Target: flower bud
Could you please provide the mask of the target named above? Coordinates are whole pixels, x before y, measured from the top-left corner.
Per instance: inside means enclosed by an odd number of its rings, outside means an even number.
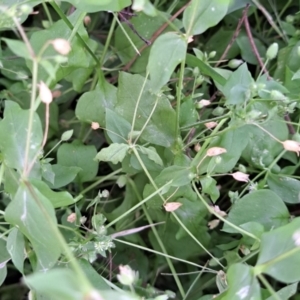
[[[217,52],[215,51],[211,51],[208,56],[210,58],[214,58],[215,57]]]
[[[207,150],[207,156],[211,157],[213,156],[217,156],[219,155],[227,152],[225,148],[217,147],[213,147]]]
[[[217,227],[219,225],[220,221],[219,219],[215,219],[211,221],[208,223],[208,225],[209,229],[213,229]]]
[[[293,140],[285,140],[287,141],[283,141],[282,144],[285,150],[295,152],[297,153],[297,156],[299,156],[300,148],[300,143]]]
[[[201,148],[200,144],[198,143],[194,145],[194,150],[197,152],[199,152]]]
[[[270,98],[273,100],[285,100],[287,99],[286,96],[285,96],[280,92],[276,90],[272,90],[270,93]]]
[[[76,213],[71,213],[67,218],[67,222],[72,223],[74,223],[76,220]]]
[[[66,55],[71,51],[71,47],[69,41],[66,40],[61,38],[57,38],[51,42],[53,47],[59,54]]]
[[[276,57],[278,53],[278,47],[279,49],[278,43],[274,43],[272,44],[271,44],[267,50],[266,55],[267,59],[271,60],[275,58],[276,58]]]
[[[207,129],[211,129],[217,126],[218,123],[216,122],[208,122],[204,124]]]
[[[52,102],[53,98],[51,90],[48,87],[42,80],[39,85],[39,95],[41,99],[42,102],[46,104],[50,104]]]
[[[216,116],[220,116],[224,114],[224,108],[223,108],[219,106],[215,108],[212,112],[213,115]]]
[[[196,108],[198,109],[202,109],[202,108],[211,104],[212,103],[208,100],[203,99],[196,103]]]
[[[91,17],[87,15],[85,16],[83,21],[85,26],[88,26],[91,22]]]
[[[94,130],[96,130],[100,128],[100,126],[98,122],[92,122],[91,124],[91,128]]]
[[[237,59],[233,59],[228,62],[228,67],[232,69],[236,69],[237,68],[243,63],[245,62],[242,60]]]
[[[240,172],[239,171],[231,174],[234,179],[238,181],[244,182],[248,182],[249,180],[249,174],[244,174],[246,173]]]
[[[117,274],[117,277],[120,283],[127,286],[131,286],[135,281],[137,277],[137,273],[130,268],[130,266],[126,265],[125,266],[121,265],[119,266],[120,274]]]
[[[164,203],[164,207],[167,212],[172,212],[176,210],[181,206],[182,206],[182,203],[178,202],[169,202],[165,204]]]

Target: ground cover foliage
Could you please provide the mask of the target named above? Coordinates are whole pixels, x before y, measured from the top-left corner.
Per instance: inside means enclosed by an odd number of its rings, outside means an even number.
[[[298,284],[300,279],[299,156],[300,149],[299,118],[300,72],[299,1],[184,0],[74,0],[50,1],[0,0],[1,49],[0,54],[1,88],[0,153],[1,211],[0,268],[0,299],[153,299],[224,300],[247,299],[300,299]]]

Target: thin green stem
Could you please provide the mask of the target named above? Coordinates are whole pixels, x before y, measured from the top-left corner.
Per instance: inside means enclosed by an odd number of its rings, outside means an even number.
[[[167,251],[155,227],[153,225],[151,228],[156,239],[163,253],[166,254],[166,260],[171,271],[180,293],[183,299],[185,296],[185,292],[182,285],[180,280],[177,274],[174,266],[172,262],[168,256],[167,255]],[[154,225],[154,224],[151,218],[147,209],[143,203],[142,207],[145,215],[147,219],[149,224]],[[139,193],[135,187],[135,185],[132,185],[135,192],[140,202],[142,199],[142,198]]]
[[[139,203],[132,207],[123,214],[118,217],[104,227],[108,228],[115,224],[116,223],[120,220],[122,219],[135,210],[144,204],[157,194],[161,192],[164,188],[170,184],[172,182],[168,182],[146,198],[140,201],[139,202]]]
[[[80,195],[75,198],[74,201],[75,202],[76,202],[80,199],[81,199],[84,194],[93,189],[100,184],[105,181],[112,178],[113,177],[121,172],[122,172],[122,168],[120,168],[109,174],[100,178],[100,179],[95,182],[80,192]]]
[[[262,274],[258,274],[257,276],[265,286],[268,290],[270,292],[271,296],[277,300],[281,300],[281,298],[279,296],[273,288],[265,278]]]
[[[210,213],[214,214],[216,217],[228,225],[236,230],[240,233],[248,236],[260,242],[260,239],[251,233],[230,222],[221,216],[216,212],[214,210],[205,200],[199,192],[196,186],[194,181],[192,184],[195,191],[199,198],[206,207]]]
[[[32,77],[32,83],[31,98],[30,103],[29,116],[27,130],[27,134],[25,152],[24,164],[23,175],[24,178],[28,176],[27,172],[29,161],[29,154],[31,142],[32,131],[33,125],[33,121],[35,110],[35,103],[37,86],[38,66],[38,62],[34,59],[33,58]]]
[[[110,28],[105,44],[100,61],[101,66],[103,65],[105,58],[107,52],[112,38],[116,23],[116,18],[113,18]]]
[[[149,75],[149,72],[147,72],[147,73],[142,86],[136,103],[133,115],[132,125],[131,126],[131,130],[129,136],[129,144],[131,144],[132,143],[133,133],[135,125],[137,114],[137,112],[139,105],[144,89],[147,82],[147,79]]]
[[[54,25],[53,24],[52,16],[51,15],[48,8],[47,4],[44,2],[42,2],[42,5],[49,21],[50,26]]]
[[[175,135],[176,138],[179,138],[180,130],[180,116],[181,104],[181,100],[183,85],[184,76],[185,64],[185,59],[182,60],[180,67],[179,79],[178,83],[176,99],[177,98],[176,110]]]
[[[114,18],[117,22],[125,36],[128,40],[131,45],[134,49],[138,55],[141,55],[139,51],[132,41],[130,37],[119,20],[116,14],[117,13],[113,13]]]

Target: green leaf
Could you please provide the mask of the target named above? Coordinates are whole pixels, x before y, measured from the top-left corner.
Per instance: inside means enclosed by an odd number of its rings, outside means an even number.
[[[86,276],[92,285],[97,289],[102,291],[103,290],[110,290],[111,288],[106,282],[103,278],[91,265],[87,260],[83,259],[79,259],[78,261],[82,270],[83,270]]]
[[[31,182],[39,191],[42,194],[51,202],[54,208],[64,207],[75,203],[73,198],[71,194],[66,191],[59,192],[55,192],[51,190],[47,184],[42,181],[33,179]]]
[[[71,50],[67,57],[67,64],[60,64],[55,74],[56,82],[67,77],[70,74],[76,69],[81,68],[89,68],[94,67],[96,63],[95,61],[82,45],[82,43],[75,35],[71,42]],[[68,40],[71,35],[73,35],[72,30],[67,25],[64,20],[59,20],[53,24],[49,29],[34,31],[30,38],[30,43],[36,54],[44,47],[44,45],[57,38],[62,38]],[[81,36],[83,41],[87,44],[92,51],[96,52],[98,45],[95,41],[90,39],[85,28],[83,22],[76,31]],[[59,55],[50,44],[43,53],[43,57],[56,57]],[[38,73],[39,75],[39,80],[47,81],[49,75],[42,65],[39,65]],[[68,18],[71,23],[75,25],[82,11],[76,9]],[[31,70],[32,67],[31,62],[26,63]],[[54,76],[53,71],[50,76]]]
[[[190,35],[196,35],[200,34],[204,32],[209,28],[214,26],[220,22],[223,19],[227,12],[230,1],[226,0],[205,0],[201,1],[197,0],[193,0],[191,4],[188,6],[184,12],[183,19],[183,24],[186,32]]]
[[[206,154],[206,152],[196,156],[192,162],[192,166],[197,166],[201,162],[199,169],[199,173],[202,174],[207,172],[220,173],[226,173],[230,171],[234,168],[241,156],[243,151],[247,144],[249,137],[249,130],[248,126],[244,126],[232,129],[227,131],[216,138],[213,141],[209,146],[208,149],[212,147],[218,147],[225,148],[227,152],[221,155],[222,163],[216,163],[216,157],[207,158],[202,162],[203,158]]]
[[[107,108],[106,111],[106,124],[107,134],[114,144],[115,143],[123,143],[127,141],[129,136],[129,133],[131,129],[131,124],[117,113]]]
[[[241,55],[243,60],[251,64],[256,65],[258,64],[257,58],[252,50],[252,47],[249,40],[248,36],[245,34],[240,34],[236,40],[237,43],[241,51]],[[259,39],[254,38],[253,41],[257,49],[260,56],[260,57],[264,57],[266,51],[266,47],[261,43]]]
[[[249,300],[255,299],[256,300],[262,300],[261,295],[259,282],[257,280],[254,276],[252,270],[253,268],[250,266],[239,263],[240,264],[234,264],[229,267],[226,278],[228,282],[228,289],[222,294],[215,298],[217,300]]]
[[[299,248],[298,244],[299,242],[299,238],[300,218],[296,218],[291,223],[271,231],[262,235],[261,242],[261,248],[255,269],[259,272],[262,272],[273,277],[282,282],[287,283],[293,283],[300,280],[300,269],[294,267],[299,265],[300,261]],[[288,251],[291,254],[287,255]]]
[[[269,190],[257,190],[259,191],[254,191],[235,202],[230,211],[227,220],[232,223],[236,225],[241,225],[252,221],[259,223],[263,225],[266,231],[282,226],[288,223],[290,215],[287,208],[282,200],[273,192]],[[224,224],[223,231],[228,232],[236,232],[236,230],[231,227],[227,224]]]
[[[100,0],[102,1],[94,0],[85,0],[84,2],[80,0],[62,0],[69,3],[73,5],[81,11],[87,12],[90,13],[101,11],[119,11],[126,7],[131,5],[131,0]]]
[[[277,300],[279,296],[279,299],[282,300],[287,300],[291,298],[291,297],[297,293],[297,289],[298,283],[294,283],[294,284],[289,285],[281,289],[277,292],[276,293],[278,297],[272,296],[271,296],[265,300]]]
[[[109,146],[110,147],[104,148],[96,155],[96,159],[100,161],[109,161],[115,164],[119,163],[117,162],[122,162],[130,147],[126,144],[122,144],[114,143]]]
[[[4,40],[5,42],[12,52],[16,55],[24,58],[31,59],[31,55],[30,55],[29,51],[24,42],[18,40],[14,40],[5,38],[2,38],[3,42]]]
[[[184,38],[173,32],[168,32],[158,37],[151,48],[147,69],[150,75],[152,89],[154,93],[158,92],[169,80],[177,65],[183,61],[185,57],[187,48],[187,44]]]
[[[40,272],[38,273],[34,273],[24,278],[27,285],[31,287],[34,291],[40,295],[40,298],[50,297],[52,299],[77,300],[83,299],[87,295],[85,295],[83,290],[81,289],[82,285],[79,281],[77,275],[70,269],[54,269],[44,273]]]
[[[57,222],[53,206],[48,199],[33,186],[32,187],[28,182],[27,185],[21,184],[16,194],[13,199],[6,208],[5,213],[5,218],[11,225],[18,226],[18,228],[30,241],[37,257],[38,264],[37,269],[41,269],[45,271],[52,267],[57,261],[61,253],[60,247],[57,241],[56,236],[52,228],[57,225]]]
[[[195,56],[190,54],[187,54],[186,57],[186,64],[190,66],[191,67],[198,67],[201,72],[205,75],[210,77],[217,83],[221,86],[224,86],[226,82],[226,79],[221,75],[213,68],[209,65],[204,62]]]
[[[137,111],[137,116],[134,128],[135,131],[140,131],[151,114],[156,101],[158,100],[157,106],[141,136],[142,139],[153,144],[169,147],[175,142],[175,113],[168,99],[163,95],[157,100],[157,96],[152,93],[149,81],[147,81],[141,97]],[[114,110],[129,122],[132,122],[135,109],[137,103],[137,99],[139,99],[142,88],[144,84],[145,78],[139,75],[132,75],[124,72],[119,74],[118,101]]]
[[[138,149],[140,152],[148,156],[148,158],[157,164],[161,166],[163,166],[163,162],[162,160],[156,151],[157,150],[153,147],[148,147],[148,148],[141,146],[139,146]]]
[[[11,257],[12,261],[14,265],[19,271],[21,273],[23,273],[23,267],[24,261],[26,257],[25,250],[25,243],[23,234],[17,228],[13,228],[11,232],[9,234],[7,238],[7,242],[6,247]]]
[[[19,171],[23,170],[24,166],[24,161],[26,148],[27,132],[29,116],[29,110],[22,110],[15,102],[9,101],[5,101],[4,119],[0,121],[0,149],[2,153],[4,163],[9,167],[17,169]],[[38,115],[34,112],[33,121],[32,133],[30,137],[30,143],[28,161],[31,162],[36,156],[39,153],[43,135],[41,123]]]
[[[82,169],[78,167],[67,167],[59,164],[55,164],[53,165],[52,166],[52,171],[53,171],[55,175],[53,184],[49,184],[51,188],[56,189],[60,188],[67,185],[75,179],[77,175]]]
[[[101,127],[105,127],[105,118],[106,108],[113,109],[117,100],[116,95],[117,89],[113,86],[105,82],[103,85],[97,87],[94,91],[90,91],[85,93],[80,97],[76,106],[76,111],[75,111],[77,118],[81,121],[89,123],[95,122],[99,123]]]
[[[0,2],[1,8],[0,29],[10,29],[16,27],[13,17],[17,18],[19,23],[21,24],[27,19],[28,15],[32,13],[32,8],[36,5],[37,5],[43,2],[41,1],[36,1],[30,0],[32,1],[24,0],[1,0]],[[25,4],[27,8],[25,9],[21,7]]]
[[[225,85],[221,91],[222,91],[226,98],[226,105],[233,104],[231,105],[236,105],[244,103],[250,99],[250,91],[251,85],[253,81],[252,77],[249,71],[248,72],[247,64],[242,64],[237,70],[233,72],[227,81]]]
[[[217,181],[211,177],[210,176],[206,176],[202,178],[200,178],[200,182],[202,187],[202,192],[209,195],[213,202],[214,202],[219,198],[220,194],[220,192],[217,186]]]
[[[279,196],[283,201],[287,203],[296,204],[300,202],[300,181],[290,177],[272,174],[269,174],[267,181],[268,184],[271,190]]]
[[[76,167],[81,168],[77,176],[78,180],[82,182],[91,181],[96,176],[98,169],[98,163],[94,161],[94,157],[96,156],[97,152],[95,146],[91,145],[83,145],[80,141],[76,140],[69,144],[64,144],[59,147],[57,154],[57,160],[59,165],[70,167]]]

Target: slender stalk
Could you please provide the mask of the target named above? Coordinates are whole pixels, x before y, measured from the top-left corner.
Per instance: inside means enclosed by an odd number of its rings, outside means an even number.
[[[281,300],[281,298],[279,296],[273,288],[265,278],[262,274],[258,274],[257,276],[265,286],[268,290],[270,293],[272,297],[273,298],[277,300]]]
[[[115,27],[116,23],[116,18],[113,18],[110,28],[105,44],[100,61],[101,66],[103,65],[105,58],[107,52],[110,44]]]
[[[175,135],[176,139],[180,138],[179,137],[180,131],[180,116],[181,100],[183,85],[184,76],[185,64],[185,60],[186,62],[185,58],[181,63],[180,68],[179,78],[177,90],[177,99],[176,110]]]
[[[236,230],[242,234],[246,235],[260,242],[260,239],[254,235],[249,232],[230,222],[221,216],[213,210],[201,195],[196,187],[194,181],[192,184],[195,191],[199,198],[206,207],[210,213],[214,214],[216,217],[228,225]]]

